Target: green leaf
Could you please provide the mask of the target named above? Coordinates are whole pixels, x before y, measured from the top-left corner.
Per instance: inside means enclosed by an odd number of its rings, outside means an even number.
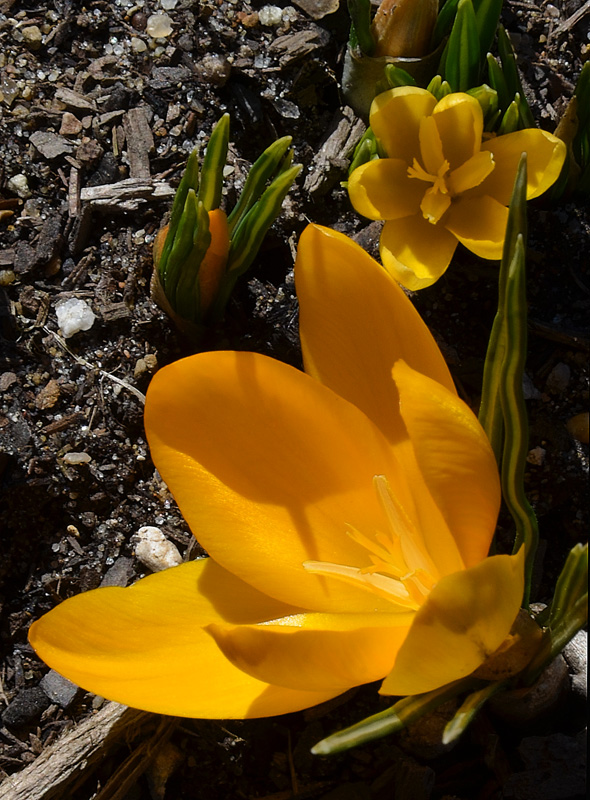
[[[221,118],[213,129],[206,151],[201,170],[201,183],[198,193],[198,202],[203,203],[204,208],[207,212],[219,207],[221,200],[223,180],[223,170],[226,164],[229,136],[230,116],[226,113]]]
[[[505,112],[509,105],[512,99],[510,95],[502,69],[492,54],[488,52],[487,57],[488,77],[491,87],[497,92],[498,98],[498,104],[501,111]]]
[[[394,64],[388,63],[385,67],[384,72],[386,81],[389,89],[405,86],[416,86],[417,84],[415,79],[406,71]]]
[[[188,258],[194,246],[194,239],[196,227],[197,211],[196,193],[191,187],[186,194],[184,206],[179,220],[167,263],[166,278],[162,286],[166,295],[174,308],[176,287],[184,264]]]
[[[502,118],[498,131],[498,135],[505,135],[514,132],[519,129],[520,115],[518,102],[514,99],[509,105]]]
[[[498,31],[498,47],[509,100],[513,100],[518,93],[521,97],[522,107],[521,112],[524,123],[524,127],[529,128],[536,127],[534,118],[526,100],[524,90],[520,78],[516,62],[515,53],[508,35],[503,26],[500,25]]]
[[[351,749],[355,747],[397,732],[409,724],[461,693],[481,686],[481,681],[468,677],[427,693],[403,698],[384,711],[369,717],[356,724],[326,738],[316,744],[311,751],[314,755],[331,755]]]
[[[459,0],[456,16],[447,45],[444,69],[444,76],[454,91],[466,91],[479,83],[480,68],[480,48],[475,15],[471,0]]]
[[[290,168],[290,162],[285,164],[285,155],[289,149],[292,139],[289,135],[277,140],[267,147],[254,163],[251,168],[237,203],[228,217],[228,225],[230,236],[251,208],[260,199],[268,181],[286,168]]]
[[[199,322],[201,317],[200,308],[199,273],[201,264],[211,243],[211,235],[209,229],[209,217],[203,203],[196,200],[193,193],[188,194],[196,206],[195,210],[196,214],[194,232],[193,248],[182,265],[176,286],[174,297],[173,308],[181,317],[194,322]]]
[[[459,0],[446,0],[439,12],[433,33],[433,49],[435,49],[450,31],[453,25],[456,15]]]
[[[266,189],[260,198],[250,209],[234,229],[231,239],[226,271],[223,277],[216,297],[208,314],[209,320],[218,321],[222,315],[238,277],[246,271],[256,256],[268,229],[279,214],[284,199],[303,166],[298,164],[280,173]]]
[[[527,321],[525,255],[526,227],[526,157],[524,153],[520,161],[511,202],[502,262],[502,277],[506,279],[505,294],[505,335],[506,347],[499,380],[499,389],[504,425],[504,443],[502,457],[501,481],[504,501],[515,522],[516,533],[513,551],[515,554],[524,544],[526,555],[523,606],[528,607],[533,567],[538,541],[538,527],[535,514],[526,497],[524,489],[524,473],[528,448],[528,421],[523,392],[523,379],[527,348]]]
[[[496,681],[473,693],[469,694],[453,717],[446,725],[443,732],[442,743],[446,745],[451,743],[460,737],[465,730],[488,699],[501,690],[508,684],[504,681]]]
[[[362,53],[367,56],[372,56],[375,50],[375,43],[371,31],[371,5],[370,0],[348,0],[347,4],[351,22],[350,41],[350,45],[353,49],[358,45]]]
[[[164,288],[166,281],[168,259],[176,236],[179,222],[183,212],[187,196],[189,189],[198,190],[198,175],[199,171],[197,150],[195,148],[191,153],[188,159],[187,164],[174,198],[167,235],[157,267],[161,284]]]
[[[480,55],[480,61],[483,61],[487,52],[491,49],[497,29],[503,3],[503,0],[480,0],[474,3],[476,22],[479,37]]]
[[[484,116],[484,120],[490,119],[498,113],[498,96],[496,91],[486,84],[483,84],[467,91],[467,94],[474,97],[479,103],[482,109]]]
[[[379,158],[378,145],[377,141],[370,126],[365,132],[356,147],[348,172],[349,175],[357,168],[363,164],[375,159]]]

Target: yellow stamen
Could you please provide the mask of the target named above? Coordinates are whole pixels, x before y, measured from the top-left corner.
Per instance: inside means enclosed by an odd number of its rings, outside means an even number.
[[[378,497],[388,522],[388,534],[378,531],[371,537],[360,532],[351,526],[346,532],[358,545],[366,550],[370,564],[360,567],[317,561],[304,562],[303,567],[309,572],[343,580],[387,599],[404,609],[416,609],[420,607],[439,577],[435,566],[423,547],[421,537],[412,519],[393,492],[384,476],[375,476],[373,480]]]

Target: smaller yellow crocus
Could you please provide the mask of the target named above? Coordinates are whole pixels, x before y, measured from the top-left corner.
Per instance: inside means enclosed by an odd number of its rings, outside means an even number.
[[[483,113],[478,101],[466,93],[452,93],[438,101],[429,91],[407,85],[377,95],[371,107],[370,124],[387,157],[371,161],[354,170],[348,184],[351,202],[359,213],[371,219],[385,221],[380,241],[380,254],[384,266],[396,280],[410,290],[417,290],[433,284],[445,272],[459,242],[481,258],[500,259],[504,242],[509,203],[520,155],[526,151],[528,171],[527,200],[537,197],[547,190],[559,176],[566,154],[565,144],[550,133],[536,129],[527,129],[483,141]]]

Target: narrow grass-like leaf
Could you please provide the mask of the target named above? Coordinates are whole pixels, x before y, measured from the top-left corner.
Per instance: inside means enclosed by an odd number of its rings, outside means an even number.
[[[578,631],[587,624],[588,614],[588,545],[576,544],[569,554],[557,582],[553,599],[549,607],[535,617],[538,624],[547,626],[544,636],[544,644],[527,668],[522,678],[524,685],[531,685],[542,671],[556,656]]]
[[[505,135],[517,131],[520,126],[520,119],[519,106],[516,100],[513,100],[509,105],[502,117],[502,119],[498,131],[498,135]]]
[[[527,347],[527,326],[525,252],[526,230],[526,157],[524,153],[520,161],[512,197],[502,262],[502,278],[506,279],[505,292],[505,350],[498,382],[504,427],[504,441],[502,455],[501,475],[503,498],[515,522],[516,533],[513,551],[515,554],[523,544],[526,552],[525,567],[525,587],[523,601],[524,607],[528,607],[533,566],[538,540],[538,527],[535,514],[526,497],[524,489],[524,473],[528,448],[528,422],[523,393],[523,378]]]
[[[455,18],[457,12],[457,8],[459,0],[446,0],[439,12],[433,33],[433,49],[435,49],[449,32],[452,28]]]
[[[191,187],[186,194],[184,207],[177,226],[176,232],[168,258],[165,280],[162,287],[173,306],[178,281],[184,265],[194,246],[194,239],[196,227],[197,210],[196,193]]]
[[[427,91],[434,95],[436,99],[440,101],[444,97],[453,92],[448,82],[439,75],[435,75],[427,86]]]
[[[501,67],[491,53],[487,53],[488,78],[491,86],[497,92],[498,98],[498,104],[501,111],[505,112],[511,102],[512,98],[509,93],[504,74]]]
[[[198,191],[198,179],[199,175],[198,158],[197,150],[194,149],[189,156],[186,168],[176,192],[173,202],[168,230],[162,251],[157,266],[158,273],[161,284],[164,287],[166,283],[167,267],[168,260],[176,235],[180,219],[182,215],[189,189],[193,189],[194,192]]]
[[[391,63],[386,65],[384,71],[385,78],[389,89],[405,86],[416,86],[417,84],[415,79],[405,70]]]
[[[363,164],[380,157],[379,156],[377,141],[370,126],[363,135],[356,147],[349,169],[349,176],[357,168]]]
[[[198,202],[194,197],[194,193],[189,193],[189,197],[195,204],[195,223],[193,247],[182,266],[175,289],[173,307],[178,315],[194,322],[200,319],[199,269],[211,242],[208,213],[202,202]]]
[[[402,698],[391,707],[324,739],[316,744],[311,751],[314,755],[333,755],[394,733],[461,693],[481,686],[481,681],[468,677],[427,693]]]
[[[483,61],[487,52],[491,49],[497,29],[503,2],[503,0],[480,0],[474,3],[475,14],[480,46],[480,60]]]
[[[210,321],[218,321],[222,316],[225,308],[238,277],[246,271],[253,261],[269,228],[280,212],[282,203],[303,165],[297,164],[280,173],[266,189],[259,200],[251,208],[234,230],[231,240],[226,272],[223,277],[216,296],[207,315]]]
[[[520,95],[522,105],[521,114],[524,123],[524,127],[528,128],[535,127],[535,121],[527,102],[519,74],[514,51],[512,44],[506,31],[501,24],[498,29],[498,49],[500,56],[509,99],[513,100],[516,94]]]
[[[471,0],[459,0],[456,16],[447,45],[444,69],[444,77],[455,92],[464,91],[478,84],[480,68],[480,48],[475,16]]]
[[[254,204],[259,200],[263,193],[267,182],[277,175],[277,172],[282,171],[284,159],[293,138],[286,136],[277,140],[267,147],[252,166],[248,175],[237,203],[228,217],[228,225],[230,236]]]
[[[352,48],[358,47],[365,56],[372,56],[375,50],[376,45],[371,32],[371,5],[370,0],[348,0],[347,4],[351,22],[350,40],[349,43]]]
[[[453,717],[446,725],[443,732],[442,743],[445,745],[449,744],[459,738],[471,722],[488,699],[497,693],[508,684],[504,681],[496,681],[485,686],[481,689],[468,695]]]
[[[204,209],[208,211],[219,207],[221,200],[223,180],[223,170],[226,164],[229,139],[230,116],[226,113],[222,116],[213,129],[206,151],[201,170],[201,182],[198,193],[198,202],[203,203]]]
[[[484,120],[488,120],[498,113],[498,96],[496,91],[486,84],[483,84],[468,90],[467,93],[475,98],[479,103],[482,109],[484,116]]]

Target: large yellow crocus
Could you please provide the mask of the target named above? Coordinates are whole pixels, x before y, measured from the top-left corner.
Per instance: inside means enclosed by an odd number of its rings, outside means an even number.
[[[210,352],[177,361],[156,373],[148,391],[145,422],[153,459],[195,535],[211,556],[145,578],[130,588],[102,588],[68,599],[31,626],[30,642],[51,667],[87,689],[120,702],[155,712],[205,718],[248,718],[285,713],[316,704],[357,685],[385,678],[382,691],[390,695],[427,691],[471,673],[506,639],[524,593],[522,556],[486,557],[496,522],[501,493],[493,453],[472,411],[458,398],[441,353],[409,300],[393,279],[359,247],[340,233],[310,225],[300,239],[295,281],[301,309],[301,336],[306,373],[267,357],[249,352]]]
[[[488,259],[501,259],[511,194],[521,153],[527,152],[527,199],[535,198],[547,190],[558,178],[566,155],[566,145],[554,136],[538,129],[526,129],[483,141],[483,112],[477,100],[465,93],[451,93],[439,101],[429,92],[421,88],[408,86],[393,89],[378,95],[371,106],[370,124],[387,157],[371,161],[354,170],[349,179],[348,188],[352,204],[359,213],[371,219],[385,221],[380,240],[380,252],[384,267],[407,289],[416,290],[432,285],[446,271],[459,241],[478,256]]]

